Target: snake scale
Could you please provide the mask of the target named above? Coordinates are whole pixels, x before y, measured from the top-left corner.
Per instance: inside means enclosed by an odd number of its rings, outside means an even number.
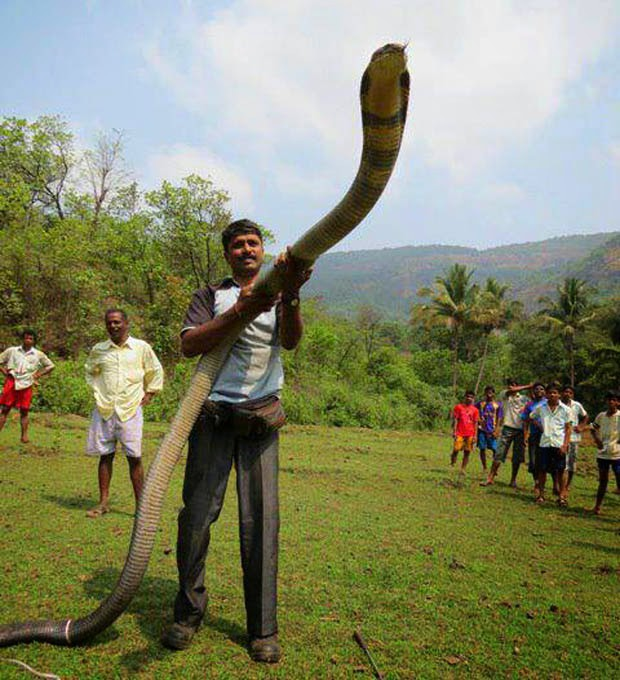
[[[245,325],[241,319],[226,340],[200,359],[187,392],[149,470],[134,523],[129,550],[124,567],[115,588],[96,610],[82,618],[58,620],[17,622],[0,626],[0,647],[35,641],[40,641],[58,645],[75,645],[90,639],[111,625],[129,605],[141,582],[149,562],[162,512],[164,498],[173,470],[181,455],[184,445],[215,378],[230,348]],[[405,47],[397,44],[388,44],[374,52],[362,78],[360,91],[363,131],[363,149],[358,172],[350,188],[338,205],[304,234],[291,248],[292,256],[311,263],[342,239],[359,224],[372,208],[385,188],[397,160],[405,125],[409,93],[409,75],[406,65]],[[274,294],[282,290],[278,271],[272,267],[259,278],[255,287]]]

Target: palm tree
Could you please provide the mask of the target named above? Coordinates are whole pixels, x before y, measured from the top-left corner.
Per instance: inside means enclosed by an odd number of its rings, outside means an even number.
[[[489,277],[486,281],[484,289],[479,294],[474,316],[477,325],[483,330],[485,338],[478,376],[474,390],[477,394],[484,373],[484,369],[488,351],[490,337],[493,333],[505,327],[507,323],[521,315],[522,311],[522,303],[505,299],[510,286],[506,284],[500,284],[495,278]]]
[[[431,319],[444,321],[451,330],[452,338],[453,362],[453,392],[456,397],[458,377],[458,356],[461,338],[464,328],[472,319],[476,305],[478,286],[470,282],[475,270],[468,270],[467,266],[455,263],[447,271],[444,277],[436,277],[434,288],[424,288],[417,292],[422,297],[430,297],[430,304],[422,306],[422,312]]]
[[[585,281],[572,277],[568,277],[557,288],[557,299],[554,300],[548,297],[544,297],[538,300],[546,306],[541,310],[542,322],[561,337],[567,351],[569,363],[570,384],[574,387],[575,383],[575,370],[574,361],[576,337],[596,315],[592,311],[590,299],[590,292]]]

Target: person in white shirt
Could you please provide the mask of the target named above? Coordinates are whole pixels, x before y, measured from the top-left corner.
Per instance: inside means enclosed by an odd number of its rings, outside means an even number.
[[[608,406],[607,410],[602,412],[597,415],[592,426],[592,433],[598,449],[597,454],[597,462],[599,473],[599,483],[595,505],[593,509],[594,514],[599,515],[601,511],[601,506],[607,489],[610,467],[616,475],[620,474],[620,394],[616,391],[610,391],[605,395]]]
[[[117,442],[121,444],[128,460],[130,476],[137,505],[141,493],[144,475],[141,460],[141,452],[143,417],[142,410],[163,387],[163,369],[156,355],[148,343],[130,336],[128,317],[122,309],[108,309],[105,314],[105,322],[109,340],[96,344],[92,349],[85,365],[86,379],[93,389],[96,406],[92,415],[86,450],[87,454],[99,457],[98,476],[100,498],[97,506],[86,513],[88,517],[95,518],[109,512],[109,494],[114,458]]]
[[[50,373],[54,368],[52,361],[41,351],[35,348],[36,338],[36,332],[30,329],[25,329],[22,333],[22,345],[7,348],[0,355],[0,371],[5,377],[5,381],[0,399],[0,431],[5,426],[11,407],[20,410],[21,442],[25,444],[29,442],[28,434],[29,416],[33,392],[33,385],[38,385],[38,379]]]
[[[571,410],[571,418],[572,428],[567,457],[567,463],[566,467],[567,473],[566,488],[568,493],[571,483],[576,470],[576,466],[579,444],[581,440],[583,430],[587,428],[589,420],[588,414],[582,404],[574,399],[574,391],[573,387],[569,385],[564,385],[562,393],[562,402]]]
[[[561,387],[559,383],[550,383],[546,388],[547,402],[539,404],[530,414],[530,418],[542,431],[537,454],[536,466],[538,474],[538,486],[535,492],[537,503],[545,503],[544,492],[547,472],[551,474],[557,482],[559,493],[559,506],[567,506],[567,493],[564,478],[566,459],[572,428],[570,409],[560,401],[560,393]]]

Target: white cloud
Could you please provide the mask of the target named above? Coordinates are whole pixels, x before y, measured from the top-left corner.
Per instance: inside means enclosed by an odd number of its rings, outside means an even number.
[[[497,182],[486,186],[484,193],[490,200],[505,203],[509,203],[520,202],[526,198],[526,193],[519,185],[509,182]]]
[[[185,177],[194,173],[206,178],[212,179],[218,188],[226,190],[231,196],[233,210],[240,212],[250,211],[253,206],[251,183],[242,173],[204,147],[193,147],[182,144],[176,144],[169,147],[163,148],[153,153],[147,160],[148,174],[148,183],[153,184],[158,184],[164,179],[177,184]]]
[[[241,141],[253,163],[266,169],[274,162],[303,165],[304,149],[320,150],[330,161],[332,172],[342,172],[341,159],[358,153],[361,131],[357,93],[359,78],[371,52],[384,42],[411,40],[410,56],[413,102],[402,155],[421,154],[427,162],[450,171],[457,179],[471,180],[505,150],[523,143],[561,108],[567,89],[616,37],[620,18],[620,5],[613,0],[534,1],[490,0],[455,0],[449,4],[412,0],[384,0],[380,8],[375,0],[341,0],[335,3],[324,0],[237,0],[201,19],[190,6],[166,33],[166,39],[149,43],[144,49],[144,58],[161,81],[186,108],[200,115],[209,131],[210,145],[216,139]]]

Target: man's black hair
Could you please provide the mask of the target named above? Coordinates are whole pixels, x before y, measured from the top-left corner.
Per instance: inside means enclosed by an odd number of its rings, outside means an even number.
[[[516,380],[513,378],[507,378],[506,380],[506,384],[509,386],[515,384],[513,385],[517,385],[518,384]]]
[[[605,395],[605,399],[615,399],[620,400],[620,392],[617,390],[609,390]]]
[[[475,392],[472,390],[466,390],[465,392],[465,396],[469,396],[470,395],[474,397],[475,397]]]
[[[573,386],[569,384],[565,384],[562,388],[562,391],[564,391],[568,389],[572,391],[574,395],[575,391],[575,390]]]
[[[532,389],[534,389],[539,386],[542,387],[544,388],[542,389],[546,389],[546,387],[544,383],[539,381],[537,381],[532,384]]]
[[[125,321],[128,321],[128,317],[127,314],[124,309],[113,307],[112,308],[108,308],[105,312],[104,316],[104,320],[107,321],[108,316],[113,313],[119,313]]]
[[[254,234],[258,236],[262,244],[263,240],[262,233],[258,225],[252,221],[244,218],[231,222],[222,232],[221,236],[224,252],[228,252],[228,247],[230,243],[237,235],[244,234]]]
[[[484,388],[484,392],[491,391],[495,392],[495,390],[494,386],[488,385]]]
[[[557,390],[559,392],[563,391],[562,390],[561,384],[557,381],[553,381],[546,385],[546,391],[549,391],[553,389]]]
[[[37,340],[37,332],[30,328],[25,328],[26,329],[22,329],[21,337],[22,341],[26,335],[29,335],[33,337],[36,344]]]

